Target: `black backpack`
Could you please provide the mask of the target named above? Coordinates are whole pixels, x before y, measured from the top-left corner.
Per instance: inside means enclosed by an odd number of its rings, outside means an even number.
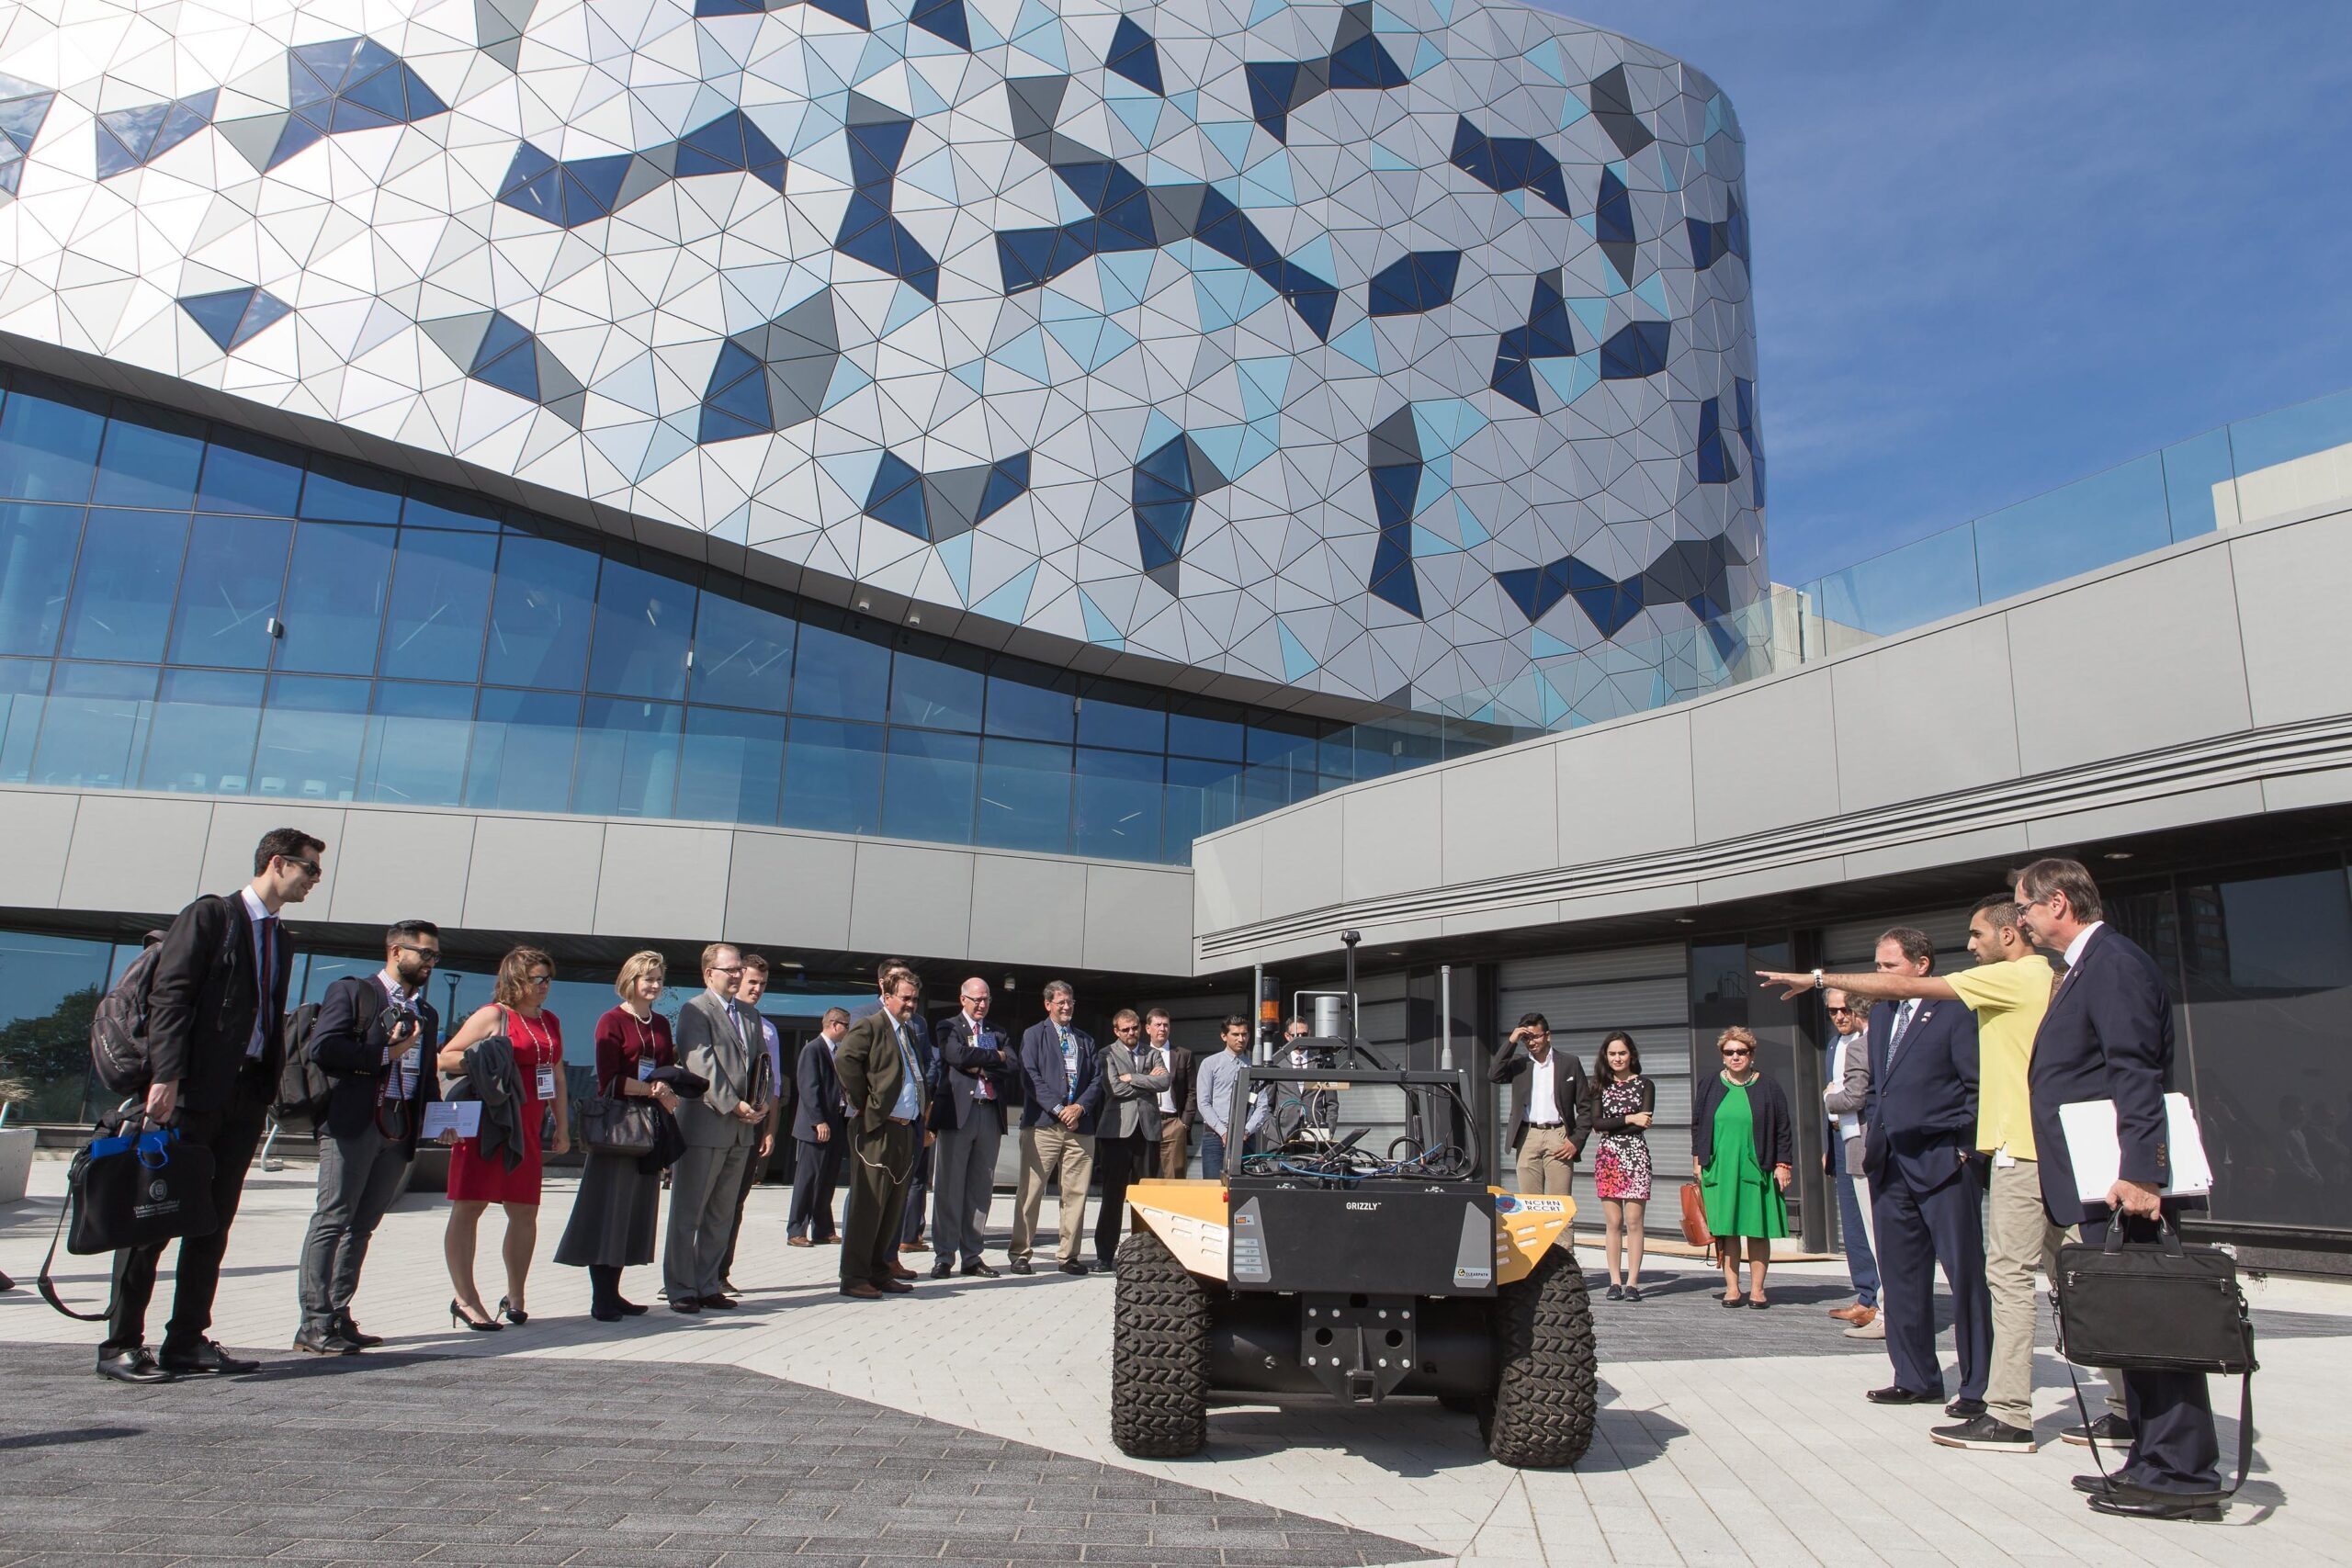
[[[288,1014],[284,1024],[285,1057],[272,1112],[281,1127],[289,1129],[299,1122],[315,1129],[324,1125],[332,1083],[311,1049],[321,1004],[306,1001]]]
[[[152,930],[145,934],[143,950],[128,966],[113,987],[98,1000],[90,1027],[89,1044],[94,1073],[109,1094],[143,1097],[153,1078],[148,1039],[149,1010],[148,991],[165,932]]]

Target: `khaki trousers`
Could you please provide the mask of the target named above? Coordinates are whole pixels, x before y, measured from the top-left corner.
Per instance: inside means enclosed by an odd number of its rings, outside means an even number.
[[[1163,1116],[1159,1150],[1159,1175],[1162,1179],[1178,1180],[1185,1179],[1189,1158],[1189,1128],[1180,1116]]]
[[[1568,1195],[1571,1191],[1572,1164],[1550,1156],[1567,1143],[1566,1128],[1527,1125],[1517,1156],[1516,1174],[1518,1193],[1534,1195]]]
[[[2037,1268],[2054,1278],[2057,1247],[2064,1241],[2078,1239],[2078,1231],[2052,1224],[2043,1201],[2037,1161],[2024,1158],[2004,1166],[1996,1159],[1991,1171],[1986,1233],[1986,1272],[1993,1326],[1993,1355],[1985,1397],[1988,1415],[2015,1428],[2032,1429],[2032,1365],[2036,1326]],[[2124,1409],[2119,1388],[2109,1378],[2108,1406],[2120,1416]]]
[[[1051,1119],[1021,1132],[1022,1165],[1009,1257],[1015,1263],[1028,1263],[1048,1177],[1059,1176],[1059,1234],[1057,1262],[1079,1261],[1088,1187],[1092,1176],[1094,1137],[1073,1133]]]

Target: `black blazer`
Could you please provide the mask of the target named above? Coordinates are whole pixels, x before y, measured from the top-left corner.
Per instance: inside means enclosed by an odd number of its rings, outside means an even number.
[[[2175,1048],[2170,1003],[2161,969],[2149,954],[2109,925],[2100,927],[2060,981],[2035,1039],[2029,1077],[2030,1111],[2045,1206],[2053,1222],[2063,1225],[2108,1217],[2106,1207],[2081,1201],[2057,1114],[2065,1103],[2108,1099],[2117,1105],[2121,1178],[2161,1185],[2171,1178],[2164,1098]]]
[[[274,1094],[284,1060],[284,1012],[294,948],[282,919],[277,922],[272,996],[260,998],[253,928],[242,895],[201,897],[178,913],[164,939],[150,982],[150,1056],[154,1082],[177,1081],[180,1105],[192,1111],[218,1110],[232,1105],[258,1011],[264,1016],[263,1094]]]
[[[1900,1003],[1882,1002],[1871,1010],[1866,1034],[1871,1087],[1864,1115],[1864,1170],[1875,1188],[1890,1167],[1917,1192],[1932,1192],[1958,1178],[1975,1145],[1979,1062],[1978,1027],[1973,1011],[1959,1001],[1921,1000],[1892,1066],[1887,1062],[1891,1032]]]
[[[1779,1083],[1768,1074],[1760,1072],[1747,1086],[1753,1120],[1753,1136],[1756,1156],[1768,1174],[1775,1166],[1794,1166],[1793,1129],[1788,1101]],[[1719,1070],[1706,1074],[1695,1087],[1691,1139],[1693,1156],[1702,1168],[1713,1163],[1713,1119],[1726,1089]]]
[[[375,1121],[379,1091],[392,1070],[382,1057],[388,1040],[377,1022],[388,998],[377,976],[345,976],[332,983],[323,998],[312,1031],[312,1052],[331,1080],[325,1131],[336,1137],[356,1136]],[[438,1076],[432,1063],[441,1034],[438,1012],[420,996],[418,1011],[423,1024],[416,1043],[421,1048],[419,1079],[402,1118],[404,1148],[413,1156],[421,1128],[423,1104],[438,1099]]]
[[[1577,1056],[1554,1045],[1552,1055],[1556,1066],[1553,1077],[1556,1113],[1571,1145],[1580,1153],[1591,1132],[1591,1109],[1586,1098],[1586,1079]],[[1512,1105],[1507,1137],[1507,1145],[1515,1151],[1521,1145],[1528,1125],[1531,1089],[1533,1079],[1532,1056],[1522,1044],[1507,1043],[1498,1059],[1492,1075],[1494,1082],[1513,1084]]]
[[[933,1124],[938,1131],[961,1129],[976,1112],[991,1117],[1000,1134],[1005,1130],[1005,1105],[1014,1095],[1019,1071],[1017,1048],[1012,1037],[992,1022],[982,1021],[980,1037],[976,1039],[965,1014],[960,1010],[934,1026],[934,1043],[944,1065],[944,1091],[933,1100]],[[995,1097],[992,1102],[976,1099],[974,1089],[985,1076]]]
[[[845,1106],[842,1088],[833,1066],[832,1051],[820,1035],[807,1042],[800,1050],[795,1067],[796,1093],[792,1129],[794,1138],[811,1143],[817,1142],[816,1123],[828,1122],[833,1141],[845,1136]]]
[[[1179,1117],[1187,1128],[1199,1124],[1199,1111],[1194,1089],[1195,1060],[1193,1053],[1171,1043],[1165,1051],[1170,1080],[1170,1091],[1173,1103],[1180,1107]]]

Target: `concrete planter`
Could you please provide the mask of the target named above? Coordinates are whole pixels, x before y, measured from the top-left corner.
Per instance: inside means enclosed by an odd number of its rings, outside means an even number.
[[[0,1127],[0,1204],[12,1203],[25,1197],[37,1134],[32,1127]]]

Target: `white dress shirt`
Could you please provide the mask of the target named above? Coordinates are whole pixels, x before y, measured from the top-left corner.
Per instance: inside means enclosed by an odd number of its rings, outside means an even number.
[[[2083,952],[2095,932],[2103,926],[2104,920],[2094,920],[2085,926],[2066,946],[2064,955],[2065,964],[2070,971],[2079,962]]]
[[[1528,1121],[1530,1125],[1557,1127],[1564,1126],[1559,1111],[1555,1086],[1558,1060],[1557,1052],[1548,1050],[1542,1061],[1532,1061],[1531,1068]]]

